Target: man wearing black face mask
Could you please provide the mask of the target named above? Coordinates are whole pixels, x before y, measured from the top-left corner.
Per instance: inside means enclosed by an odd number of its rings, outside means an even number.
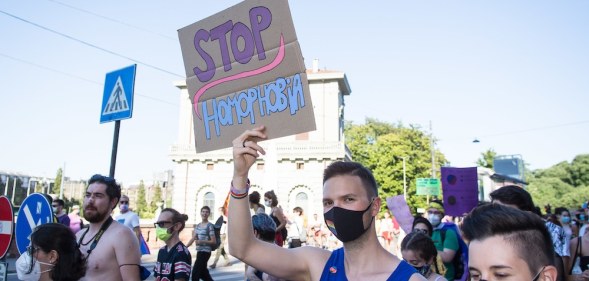
[[[380,209],[381,200],[378,196],[376,183],[370,171],[358,163],[346,162],[335,162],[324,171],[323,190],[324,220],[334,235],[343,242],[343,247],[332,252],[314,247],[303,247],[292,249],[287,249],[257,240],[253,235],[247,200],[249,185],[248,174],[251,167],[259,156],[266,153],[253,139],[262,140],[266,138],[263,126],[245,132],[233,141],[234,172],[230,190],[231,200],[229,205],[228,224],[229,248],[232,255],[260,270],[276,277],[289,280],[425,280],[410,265],[394,256],[380,245],[376,235],[374,218]]]

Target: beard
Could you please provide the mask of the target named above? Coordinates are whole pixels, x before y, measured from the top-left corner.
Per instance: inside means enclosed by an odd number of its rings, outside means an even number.
[[[88,206],[84,209],[84,213],[83,215],[86,220],[90,223],[94,223],[101,222],[108,216],[110,215],[110,211],[106,211],[102,212],[97,208],[93,206]],[[88,207],[92,208],[90,209],[92,210],[87,210]]]

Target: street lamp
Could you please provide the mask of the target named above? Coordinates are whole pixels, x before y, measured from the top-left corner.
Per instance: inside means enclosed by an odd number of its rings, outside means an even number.
[[[403,173],[403,187],[405,201],[407,198],[407,194],[406,177],[406,158],[409,158],[406,156],[393,156],[396,157],[401,158],[403,162],[402,161]]]
[[[406,166],[405,161],[406,163],[406,157],[401,157],[403,161],[403,179],[404,195],[404,199],[407,200],[407,194],[406,177]]]

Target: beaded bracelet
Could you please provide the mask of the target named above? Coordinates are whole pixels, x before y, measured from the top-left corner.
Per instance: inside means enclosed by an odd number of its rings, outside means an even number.
[[[231,197],[232,197],[236,199],[242,199],[248,196],[249,191],[250,187],[250,182],[248,178],[245,191],[238,190],[234,187],[232,181],[231,184],[230,191]]]

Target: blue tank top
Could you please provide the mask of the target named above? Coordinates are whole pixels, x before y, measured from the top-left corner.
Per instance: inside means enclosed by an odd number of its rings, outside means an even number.
[[[346,281],[348,280],[345,274],[344,259],[344,248],[340,248],[334,251],[333,251],[330,257],[325,266],[320,279],[322,281]],[[391,281],[393,280],[398,281],[409,280],[410,277],[417,272],[414,268],[405,261],[401,261],[397,267],[389,277],[388,277],[387,281]]]

